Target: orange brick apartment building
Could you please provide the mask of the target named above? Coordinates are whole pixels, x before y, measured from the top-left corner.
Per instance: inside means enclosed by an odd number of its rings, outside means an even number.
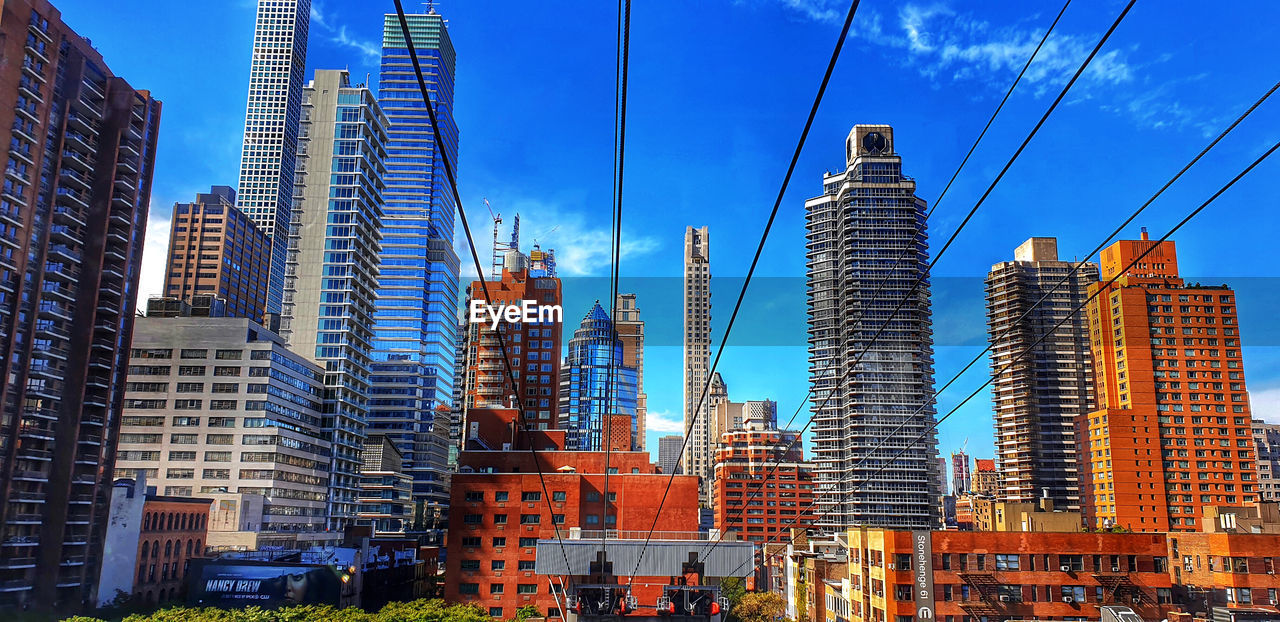
[[[1101,254],[1101,282],[1090,287],[1089,293],[1101,292],[1087,307],[1095,380],[1096,411],[1088,414],[1086,456],[1089,478],[1083,483],[1086,512],[1095,527],[1118,525],[1138,532],[1195,531],[1204,506],[1242,506],[1256,497],[1255,457],[1233,290],[1223,287],[1188,285],[1179,277],[1174,243],[1150,241],[1144,232],[1141,240],[1117,242]],[[1104,287],[1105,282],[1121,274],[1113,284]]]
[[[810,465],[802,460],[802,448],[795,432],[759,429],[745,429],[722,434],[715,458],[714,501],[715,525],[721,532],[732,531],[741,539],[757,542],[775,541],[778,533],[794,526],[807,527],[813,523],[813,495],[814,487]]]

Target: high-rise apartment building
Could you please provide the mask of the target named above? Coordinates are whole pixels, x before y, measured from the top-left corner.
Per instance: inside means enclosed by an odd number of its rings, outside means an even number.
[[[717,448],[723,444],[723,435],[730,432],[739,431],[752,426],[756,429],[777,429],[777,403],[771,400],[763,400],[740,402],[728,401],[727,392],[718,397],[712,408],[710,421],[711,425],[710,435]]]
[[[915,195],[916,182],[903,174],[901,158],[895,150],[893,128],[886,125],[856,125],[846,139],[846,170],[823,176],[823,194],[806,201],[810,381],[814,395],[812,402],[815,474],[821,526],[840,529],[854,525],[925,528],[935,524],[942,477],[937,460],[933,382],[931,309],[927,274],[928,244],[924,201]],[[892,310],[906,297],[900,309],[891,317]]]
[[[680,461],[680,454],[684,438],[682,435],[667,435],[659,438],[659,451],[658,464],[662,473],[669,474],[678,472]]]
[[[806,528],[812,525],[815,506],[813,502],[814,486],[810,464],[803,460],[803,450],[797,432],[766,427],[764,419],[750,419],[744,427],[724,434],[718,443],[714,468],[714,491],[715,528],[722,532],[733,531],[742,539],[756,542],[775,541],[780,531],[791,527]]]
[[[972,480],[970,464],[970,456],[963,451],[951,453],[951,461],[953,494],[959,495],[972,489]]]
[[[1074,272],[1077,263],[1058,259],[1056,238],[1033,236],[1015,250],[1013,260],[993,265],[986,279],[986,305],[994,411],[996,456],[1001,480],[997,496],[1010,502],[1029,502],[1047,496],[1059,510],[1080,511],[1081,448],[1077,425],[1092,408],[1093,402],[1088,328],[1085,313],[1073,313],[1088,297],[1088,286],[1098,281],[1098,267],[1087,262]],[[1042,339],[1030,352],[1025,352],[1034,342]]]
[[[530,304],[532,308],[547,311],[532,322],[498,320],[496,331],[490,321],[468,324],[466,363],[462,375],[464,383],[463,411],[478,408],[521,408],[530,429],[556,429],[561,360],[562,314],[561,280],[553,276],[532,276],[527,256],[513,250],[506,253],[500,279],[487,281],[488,293],[494,306]],[[467,290],[469,311],[472,301],[488,309],[481,281],[476,280]],[[508,361],[504,362],[499,333],[507,349]],[[511,371],[517,372],[514,387],[508,369],[509,361]],[[552,309],[560,309],[559,314],[553,314]]]
[[[637,391],[633,445],[637,451],[645,450],[647,396],[644,390],[644,345],[645,341],[644,322],[640,316],[640,310],[636,305],[636,294],[626,293],[617,295],[615,327],[623,346],[623,365],[636,369],[637,377]]]
[[[626,418],[626,451],[633,451],[638,388],[637,369],[624,365],[624,343],[614,329],[612,322],[597,299],[568,343],[568,354],[561,366],[558,398],[559,428],[566,431],[566,449],[581,451],[603,451],[610,445],[606,440],[624,433],[611,427]]]
[[[270,266],[270,240],[246,215],[235,207],[235,190],[227,186],[212,186],[208,193],[198,193],[194,203],[177,203],[173,207],[164,293],[168,297],[190,302],[195,296],[211,296],[221,300],[223,308],[230,315],[260,321],[264,318]]]
[[[389,436],[403,455],[403,470],[412,477],[415,500],[436,509],[447,504],[447,457],[432,449],[434,420],[438,407],[452,405],[456,349],[458,340],[459,260],[452,244],[456,207],[441,157],[457,166],[458,132],[453,116],[455,55],[445,20],[433,10],[420,14],[405,15],[421,65],[444,144],[437,145],[396,13],[385,15],[378,100],[389,121],[378,295],[376,303],[370,415],[370,429]]]
[[[297,160],[311,4],[311,0],[258,0],[246,110],[237,205],[271,240],[271,254],[266,308],[268,313],[281,313],[289,228],[295,189],[294,179]]]
[[[325,530],[331,443],[322,435],[323,368],[285,346],[285,340],[249,319],[228,317],[151,316],[137,319],[130,356],[114,478],[143,479],[160,494],[177,497],[200,497],[214,500],[206,545],[216,550],[253,550],[272,546],[290,548],[335,542],[341,534]]]
[[[1253,419],[1253,433],[1257,455],[1256,465],[1257,469],[1259,501],[1271,502],[1280,501],[1280,424],[1272,423],[1267,423],[1259,419]]]
[[[709,381],[711,330],[711,287],[709,232],[707,227],[696,228],[688,226],[685,235],[684,258],[683,392],[685,429],[689,431],[690,439],[682,459],[683,473],[701,477],[701,493],[705,507],[710,507],[714,455],[711,434],[709,394],[704,396]]]
[[[1226,286],[1187,285],[1179,275],[1174,241],[1150,241],[1144,231],[1141,240],[1120,240],[1101,252],[1101,282],[1090,286],[1089,291],[1099,295],[1087,305],[1093,364],[1095,410],[1087,415],[1088,478],[1083,493],[1087,518],[1096,527],[1116,525],[1135,531],[1196,531],[1205,506],[1241,506],[1257,498],[1252,420],[1241,354],[1235,292]]]
[[[13,607],[76,607],[89,598],[97,582],[110,495],[111,473],[144,242],[161,103],[114,75],[89,41],[60,21],[60,13],[45,0],[15,0],[3,2],[0,29],[4,62],[0,64],[0,123],[11,129],[0,207],[0,410],[0,610]]]
[[[302,120],[298,148],[295,202],[291,216],[281,332],[294,350],[325,367],[324,428],[334,449],[330,475],[330,518],[333,529],[342,529],[354,518],[361,460],[369,407],[374,304],[378,262],[387,121],[368,87],[350,84],[347,71],[318,70],[304,92]]]
[[[372,527],[375,535],[402,534],[411,527],[411,521],[413,517],[412,478],[405,472],[402,455],[391,438],[383,434],[371,434],[365,443],[362,458],[361,477],[357,524]]]

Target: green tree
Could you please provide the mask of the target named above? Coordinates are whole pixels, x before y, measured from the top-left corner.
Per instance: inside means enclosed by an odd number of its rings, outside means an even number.
[[[738,604],[746,593],[744,581],[741,578],[731,577],[722,580],[720,584],[721,595],[729,601],[729,608],[731,612]]]
[[[785,618],[786,604],[784,600],[780,595],[770,592],[756,592],[745,594],[736,607],[731,610],[734,618],[740,622],[777,622],[781,620],[785,622],[791,622]]]
[[[545,617],[537,607],[533,605],[525,605],[517,609],[514,620],[516,622],[523,622],[530,618],[538,618]]]

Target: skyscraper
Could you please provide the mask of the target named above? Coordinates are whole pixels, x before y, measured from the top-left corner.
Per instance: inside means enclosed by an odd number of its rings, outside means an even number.
[[[970,456],[963,451],[951,453],[951,459],[953,494],[959,495],[972,489],[972,480],[970,460]]]
[[[413,498],[420,503],[439,508],[447,503],[447,462],[430,450],[435,413],[439,407],[452,405],[457,340],[457,310],[459,291],[459,260],[453,248],[455,205],[443,164],[442,155],[457,165],[458,131],[453,116],[455,56],[445,20],[433,11],[406,16],[444,142],[437,146],[397,16],[385,14],[378,100],[389,121],[378,295],[376,302],[370,428],[390,437],[403,457],[403,470],[413,478]]]
[[[606,449],[605,439],[622,433],[609,427],[619,419],[610,419],[615,415],[624,415],[630,422],[630,429],[626,431],[627,438],[634,439],[638,384],[636,368],[624,365],[624,345],[614,329],[611,320],[597,299],[568,343],[568,354],[560,369],[559,406],[559,427],[566,431],[566,448],[581,451],[598,451]]]
[[[290,213],[294,200],[294,186],[307,49],[311,0],[258,0],[247,102],[237,205],[271,239],[271,256],[266,311],[280,314],[285,277]]]
[[[617,313],[615,320],[615,328],[623,344],[623,364],[636,370],[637,376],[637,402],[635,416],[635,431],[633,444],[637,451],[643,451],[645,447],[647,402],[647,396],[644,390],[644,363],[645,325],[640,315],[640,310],[636,305],[636,293],[618,294],[616,303]]]
[[[294,350],[324,366],[326,392],[323,426],[334,448],[330,476],[330,527],[341,530],[353,520],[369,406],[374,303],[379,245],[387,122],[369,88],[350,84],[347,71],[318,70],[304,92],[304,122],[300,131],[296,201],[291,219],[281,332]]]
[[[823,194],[806,201],[810,375],[813,396],[815,478],[821,526],[839,529],[858,525],[901,528],[928,528],[936,523],[936,499],[941,496],[941,479],[937,459],[933,381],[931,310],[927,277],[914,292],[911,286],[924,275],[929,260],[924,201],[915,196],[916,182],[903,174],[901,158],[895,150],[893,128],[886,125],[856,125],[846,139],[846,170],[823,176]],[[890,311],[910,293],[908,300],[891,320]]]
[[[466,359],[462,375],[465,384],[463,392],[463,411],[478,408],[521,408],[530,429],[557,429],[557,415],[562,325],[562,316],[529,322],[498,321],[496,330],[489,321],[467,324]],[[530,267],[528,257],[516,250],[506,252],[500,279],[486,281],[493,306],[518,305],[527,300],[543,309],[559,308],[562,303],[561,281],[553,274],[542,276]],[[485,296],[481,281],[477,280],[467,289],[469,310],[471,301],[484,302]],[[509,359],[504,363],[498,332],[502,335]],[[513,387],[507,365],[518,374]]]
[[[680,463],[680,452],[684,437],[681,435],[667,435],[659,438],[659,453],[658,464],[662,473],[668,474],[678,472]]]
[[[1179,275],[1174,241],[1151,241],[1144,230],[1141,240],[1120,240],[1101,252],[1101,280],[1120,276],[1114,283],[1089,285],[1089,292],[1100,294],[1088,304],[1088,327],[1092,351],[1095,410],[1087,414],[1087,475],[1083,492],[1087,520],[1095,527],[1118,525],[1134,531],[1198,531],[1205,506],[1240,506],[1257,499],[1251,413],[1245,381],[1234,291],[1225,286],[1187,285]]]
[[[1280,501],[1280,424],[1270,423],[1255,418],[1252,423],[1253,433],[1257,455],[1256,465],[1258,474],[1259,486],[1259,501]]]
[[[4,1],[0,35],[6,46],[0,69],[0,108],[11,131],[0,206],[0,408],[0,562],[0,607],[75,607],[86,601],[97,582],[106,526],[111,480],[149,205],[161,103],[111,73],[101,55],[82,36],[61,22],[59,11],[43,0]]]
[[[235,207],[235,190],[226,186],[213,186],[208,193],[198,193],[194,203],[178,203],[173,207],[164,293],[169,297],[190,301],[196,296],[212,296],[221,300],[230,315],[262,322],[264,317],[269,277],[270,255],[270,241],[252,221]]]
[[[686,474],[697,475],[701,478],[701,491],[705,506],[709,507],[713,469],[713,450],[711,436],[709,393],[704,398],[703,391],[707,383],[710,366],[711,314],[709,235],[708,227],[695,228],[690,226],[686,228],[684,255],[684,323],[683,334],[684,354],[683,358],[684,382],[683,388],[685,428],[691,436],[681,463]]]
[[[1045,296],[1076,267],[1074,262],[1058,260],[1056,238],[1031,238],[1015,249],[1014,260],[995,264],[986,278],[986,302],[994,410],[996,457],[1001,481],[998,496],[1005,501],[1030,502],[1047,495],[1059,510],[1080,511],[1080,453],[1077,424],[1091,410],[1093,402],[1087,319],[1084,313],[1071,313],[1088,298],[1087,287],[1098,280],[1098,266],[1086,263],[1050,296]],[[1018,358],[1034,341],[1044,339],[1030,352]],[[1053,330],[1064,319],[1067,323]]]

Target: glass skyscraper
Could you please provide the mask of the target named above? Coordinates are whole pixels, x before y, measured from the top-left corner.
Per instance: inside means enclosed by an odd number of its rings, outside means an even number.
[[[389,120],[387,169],[375,329],[370,422],[372,429],[389,436],[402,453],[405,472],[413,476],[413,496],[418,506],[440,507],[447,503],[447,449],[432,431],[440,406],[451,407],[458,333],[459,260],[453,249],[455,205],[441,155],[457,163],[458,130],[453,117],[455,55],[444,18],[433,11],[406,16],[444,142],[437,144],[396,14],[385,15],[378,101]]]
[[[288,242],[288,229],[294,198],[294,182],[311,4],[311,0],[258,0],[243,142],[237,206],[270,238],[271,244],[266,306],[267,313],[280,313]]]
[[[605,415],[628,415],[631,420],[631,429],[626,432],[634,440],[638,389],[638,374],[635,368],[624,365],[623,342],[614,329],[612,322],[597,300],[583,320],[568,345],[568,355],[560,371],[559,426],[566,431],[566,446],[570,449],[584,451],[602,451],[605,447]],[[610,381],[611,365],[615,373]],[[612,432],[615,437],[622,433]]]

